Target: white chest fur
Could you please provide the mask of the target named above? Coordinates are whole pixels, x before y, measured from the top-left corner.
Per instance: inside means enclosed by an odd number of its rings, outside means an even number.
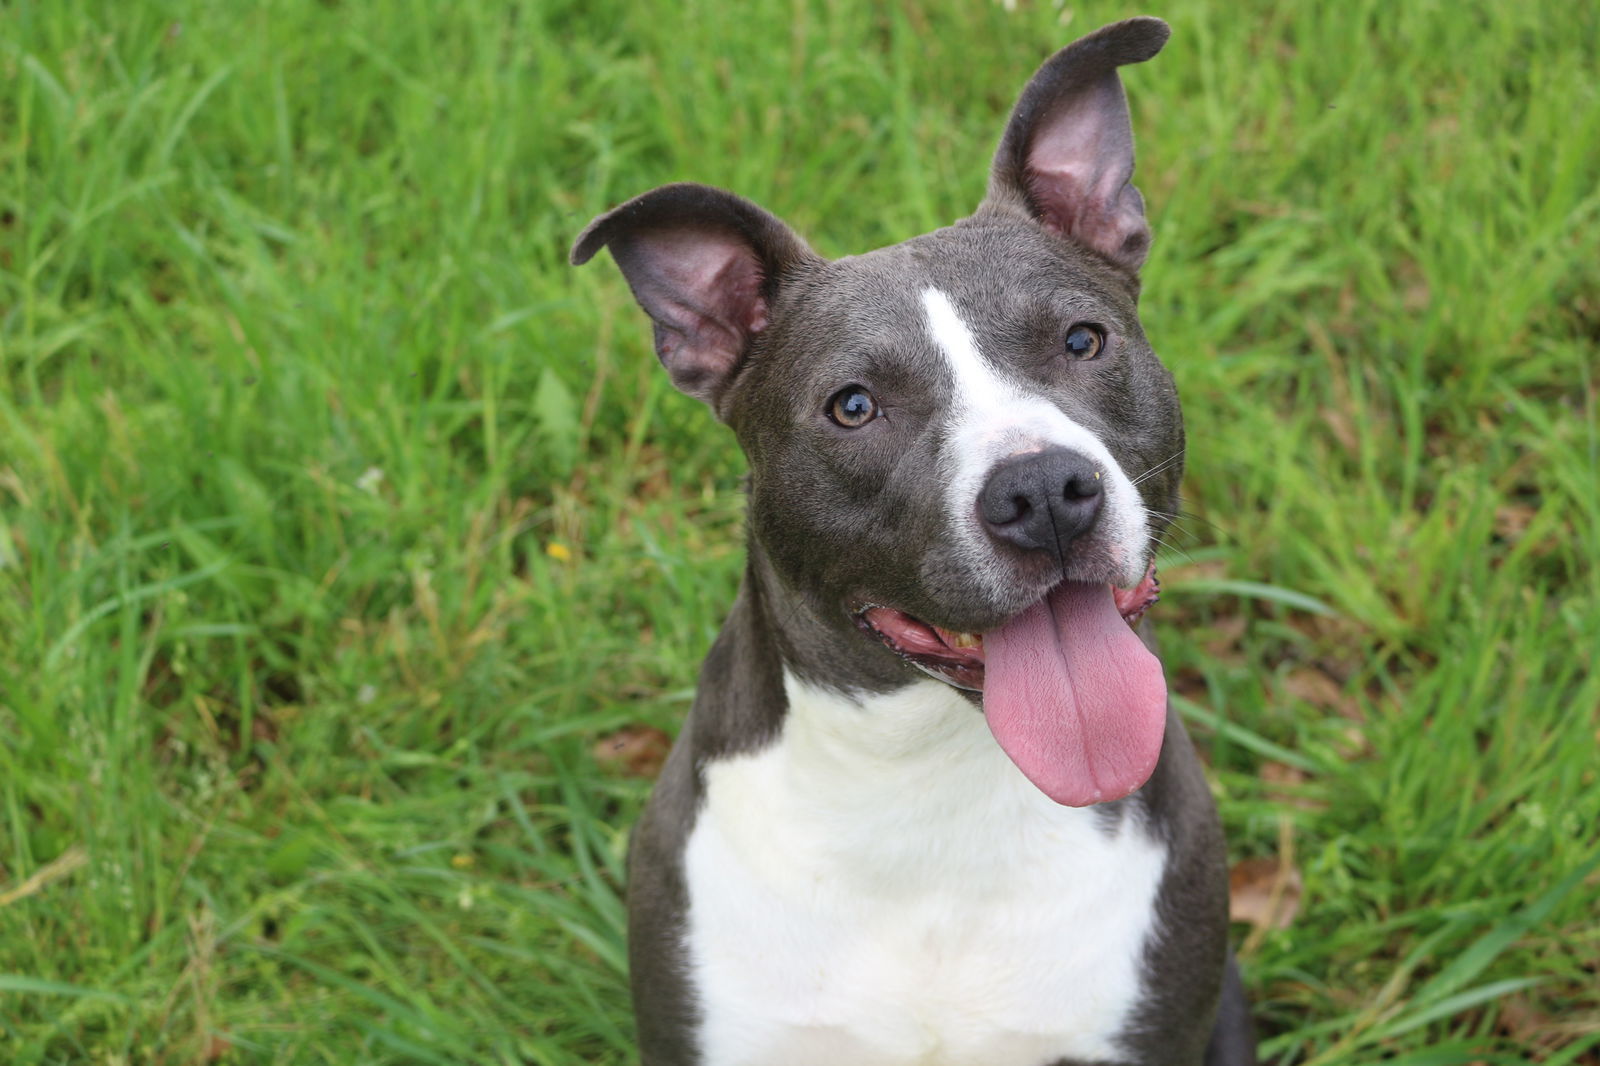
[[[780,740],[758,753],[713,763],[706,769],[706,801],[687,844],[686,867],[691,905],[686,934],[691,976],[703,1017],[700,1040],[706,1066],[911,1066],[1044,1066],[1064,1057],[1098,1060],[1120,1057],[1116,1041],[1140,996],[1142,951],[1155,925],[1153,906],[1166,852],[1131,816],[1109,829],[1097,812],[1060,807],[1038,792],[1004,756],[977,711],[950,688],[931,680],[860,702],[811,688],[786,677],[789,711]]]

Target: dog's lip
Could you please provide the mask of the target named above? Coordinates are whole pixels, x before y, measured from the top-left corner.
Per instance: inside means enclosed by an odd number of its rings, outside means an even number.
[[[878,604],[867,604],[859,609],[854,615],[857,626],[913,665],[959,688],[981,690],[983,678],[982,636],[947,629],[924,622],[901,610]]]
[[[978,633],[951,629],[921,620],[904,611],[881,604],[866,603],[853,613],[857,626],[880,641],[906,661],[958,687],[979,691],[983,688],[984,666],[983,636]],[[1141,582],[1132,589],[1125,589],[1109,582],[1119,611],[1130,627],[1136,627],[1146,610],[1159,599],[1160,586],[1153,563]]]
[[[858,625],[862,625],[899,652],[910,657],[934,659],[956,663],[981,665],[983,661],[982,636],[974,633],[953,630],[923,621],[899,609],[877,604],[869,604],[860,609],[856,616]]]

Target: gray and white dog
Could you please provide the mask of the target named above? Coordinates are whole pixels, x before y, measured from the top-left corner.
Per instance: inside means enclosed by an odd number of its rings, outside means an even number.
[[[574,243],[574,264],[608,247],[654,326],[655,348],[672,381],[732,427],[749,460],[748,566],[741,592],[703,667],[697,698],[633,838],[629,865],[630,961],[642,1059],[649,1066],[1066,1066],[1070,1064],[1247,1064],[1255,1061],[1248,1012],[1227,947],[1227,879],[1219,821],[1190,740],[1168,706],[1164,676],[1140,617],[1154,598],[1154,545],[1177,507],[1184,439],[1177,393],[1142,332],[1136,304],[1150,233],[1133,175],[1132,133],[1118,67],[1153,58],[1170,34],[1164,21],[1140,17],[1102,28],[1047,60],[1023,91],[998,145],[986,198],[970,218],[895,246],[828,262],[773,216],[731,193],[690,183],[661,186],[596,219]]]

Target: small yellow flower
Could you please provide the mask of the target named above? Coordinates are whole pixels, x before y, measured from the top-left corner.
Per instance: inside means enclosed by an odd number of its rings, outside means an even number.
[[[566,562],[572,560],[572,553],[569,547],[559,542],[554,541],[547,543],[546,550],[546,554],[550,557],[559,561]]]
[[[464,870],[472,868],[475,863],[475,859],[471,854],[463,853],[459,853],[452,856],[450,861],[452,866],[459,870]]]

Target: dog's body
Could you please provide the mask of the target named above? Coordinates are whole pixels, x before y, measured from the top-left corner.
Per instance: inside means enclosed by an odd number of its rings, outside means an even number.
[[[1136,319],[1137,273],[1148,243],[1117,66],[1151,58],[1167,38],[1163,22],[1143,18],[1111,26],[1065,49],[1040,69],[1014,110],[980,211],[957,225],[871,254],[827,263],[761,208],[705,186],[664,186],[596,220],[574,246],[575,262],[608,245],[656,327],[658,353],[675,382],[733,426],[751,462],[750,559],[744,587],[703,670],[696,702],[637,831],[630,858],[630,953],[642,1056],[648,1066],[910,1066],[1253,1063],[1248,1016],[1226,953],[1226,879],[1220,830],[1197,758],[1166,702],[1160,667],[1138,622],[1153,593],[1154,540],[1174,510],[1184,441],[1175,393]]]

